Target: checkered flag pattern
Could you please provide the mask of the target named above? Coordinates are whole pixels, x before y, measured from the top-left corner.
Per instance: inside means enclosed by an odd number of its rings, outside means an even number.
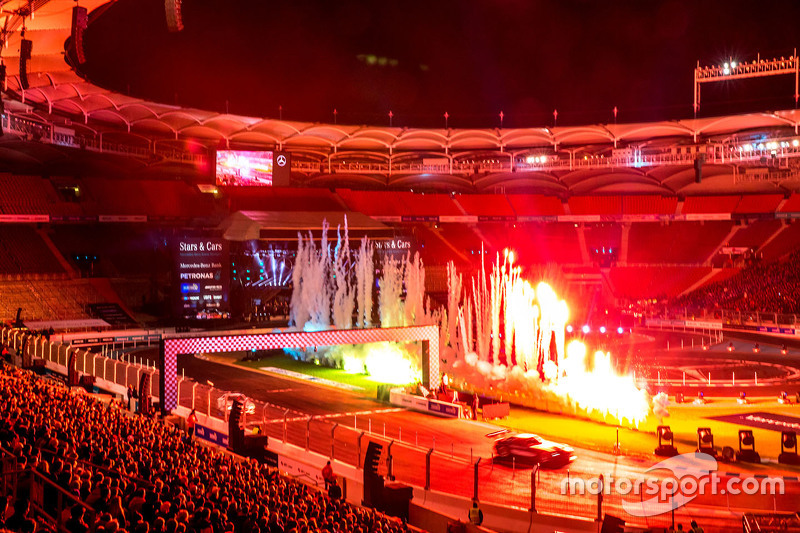
[[[297,332],[234,334],[224,334],[211,336],[175,335],[162,338],[163,362],[163,406],[168,411],[177,407],[177,355],[184,354],[214,353],[289,348],[302,348],[314,346],[326,346],[388,342],[427,341],[429,357],[427,362],[429,381],[425,386],[438,385],[439,379],[439,334],[438,327],[434,325],[390,328],[381,328],[319,331],[315,332]]]

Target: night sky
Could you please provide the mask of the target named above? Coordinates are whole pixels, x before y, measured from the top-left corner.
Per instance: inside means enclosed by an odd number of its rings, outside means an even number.
[[[618,107],[618,122],[691,118],[693,68],[699,59],[702,65],[720,64],[732,57],[741,61],[762,57],[788,57],[800,43],[800,1],[622,1],[434,0],[374,1],[341,0],[183,1],[184,32],[167,33],[163,0],[120,0],[91,26],[86,37],[88,62],[84,71],[98,84],[140,97],[173,104],[231,113],[299,120],[334,122],[334,108],[338,123],[388,125],[391,109],[395,126],[444,127],[444,112],[449,113],[449,127],[499,127],[499,111],[504,111],[504,127],[553,125],[553,110],[558,109],[558,125],[614,122],[612,108]],[[701,116],[794,108],[794,80],[789,75],[770,79],[704,85]]]

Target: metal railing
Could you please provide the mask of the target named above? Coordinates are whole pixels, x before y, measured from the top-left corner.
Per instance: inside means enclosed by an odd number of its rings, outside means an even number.
[[[552,470],[532,468],[513,461],[501,461],[460,441],[457,435],[435,436],[428,433],[418,433],[399,423],[381,418],[379,410],[370,415],[341,415],[318,417],[268,402],[248,400],[253,406],[245,417],[245,432],[258,428],[261,434],[326,458],[363,469],[368,442],[373,441],[384,446],[377,471],[386,479],[411,484],[428,490],[454,495],[487,503],[530,510],[542,514],[593,520],[607,513],[617,516],[625,516],[627,525],[644,528],[669,528],[676,520],[688,523],[699,511],[691,507],[654,516],[633,517],[624,510],[633,502],[643,515],[657,511],[658,503],[641,496],[570,491],[564,480],[575,479],[588,480],[597,477],[596,466],[579,467],[574,464],[564,468]],[[188,379],[179,379],[179,406],[192,409],[222,424],[227,420],[229,402],[224,401],[226,392]],[[738,516],[730,518],[734,527],[740,521]],[[782,502],[770,503],[781,508]]]
[[[644,308],[636,312],[646,318],[670,320],[677,320],[707,322],[720,322],[724,326],[756,326],[789,327],[794,328],[798,327],[798,315],[791,313],[782,313],[770,311],[747,311],[710,308],[698,308],[658,306],[654,308]]]
[[[160,375],[154,364],[145,359],[138,359],[122,360],[119,353],[113,353],[113,357],[109,357],[53,340],[48,341],[44,336],[36,335],[29,331],[3,327],[0,331],[0,338],[2,342],[11,346],[18,355],[24,344],[26,355],[39,358],[65,368],[69,365],[70,354],[75,353],[75,369],[78,373],[91,375],[106,382],[106,386],[115,385],[122,388],[114,392],[120,392],[126,390],[129,385],[138,388],[143,373],[150,373],[150,390],[146,393],[152,397],[157,397]]]
[[[80,506],[84,508],[85,523],[90,526],[90,531],[94,530],[96,510],[83,502],[79,498],[68,492],[55,483],[38,472],[32,471],[25,474],[31,476],[30,492],[28,496],[31,503],[31,509],[35,514],[46,518],[48,522],[55,525],[57,531],[69,531],[65,526],[66,511],[75,506]]]
[[[388,175],[428,173],[470,175],[474,173],[547,171],[616,168],[637,168],[650,166],[681,165],[693,164],[698,153],[679,153],[668,148],[664,153],[644,154],[637,149],[628,154],[605,157],[604,155],[582,157],[578,154],[549,154],[544,162],[530,163],[498,148],[493,160],[473,161],[469,160],[459,161],[458,157],[468,158],[472,152],[466,151],[460,154],[441,154],[449,163],[426,164],[421,161],[373,161],[355,155],[350,159],[345,152],[333,152],[320,161],[301,160],[302,152],[298,150],[296,159],[292,161],[292,171],[331,174],[363,173],[368,172]],[[147,145],[109,141],[101,135],[96,137],[80,136],[41,118],[6,111],[2,119],[3,128],[11,133],[45,143],[77,148],[95,152],[108,153],[147,159],[156,156],[171,161],[201,165],[209,161],[209,155],[179,148],[159,146],[159,140],[147,140]],[[800,146],[795,145],[796,136],[769,139],[776,149],[758,145],[747,150],[735,144],[693,145],[700,148],[706,163],[716,164],[761,162],[765,159],[786,160],[800,156]],[[387,154],[374,153],[377,158]],[[530,150],[544,148],[540,146]]]
[[[325,416],[315,416],[268,402],[247,400],[244,421],[246,431],[258,430],[270,438],[361,469],[364,467],[368,442],[373,441],[384,445],[378,472],[388,478],[435,491],[493,504],[531,510],[539,513],[594,520],[605,513],[626,516],[628,525],[647,528],[668,527],[676,518],[686,522],[699,512],[691,506],[679,509],[674,515],[666,513],[651,517],[626,515],[625,506],[630,506],[633,496],[563,490],[571,478],[589,480],[597,477],[596,464],[580,467],[575,464],[556,470],[534,470],[515,461],[499,461],[484,449],[479,451],[452,434],[414,431],[378,409],[362,414],[333,414]],[[195,409],[203,422],[217,429],[225,426],[232,402],[223,390],[178,376],[178,405],[187,409]],[[82,356],[75,357],[77,369],[118,384],[137,383],[142,372],[156,372],[152,367],[125,362],[82,350]],[[76,348],[35,338],[29,341],[26,348],[33,355],[66,366],[70,352]],[[22,344],[21,336],[30,334],[3,328],[1,337],[16,347]],[[641,497],[636,504],[645,512],[654,504]],[[786,502],[774,500],[769,510],[782,510]],[[152,381],[153,391],[158,390],[154,377]],[[739,524],[740,517],[729,518]],[[386,413],[396,410],[387,406]]]

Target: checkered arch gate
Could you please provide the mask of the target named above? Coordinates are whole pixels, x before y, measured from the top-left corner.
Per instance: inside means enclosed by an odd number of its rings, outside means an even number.
[[[319,331],[315,332],[241,332],[214,335],[180,334],[164,336],[160,343],[159,369],[162,377],[159,388],[162,409],[167,413],[177,406],[178,383],[177,374],[177,356],[183,354],[212,353],[289,348],[301,348],[313,346],[327,346],[384,342],[397,342],[418,341],[422,343],[422,363],[423,383],[426,387],[437,386],[440,380],[439,359],[439,331],[436,325],[402,327]]]

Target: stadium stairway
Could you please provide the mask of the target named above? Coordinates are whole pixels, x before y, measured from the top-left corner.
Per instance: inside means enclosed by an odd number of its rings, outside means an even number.
[[[761,252],[763,250],[774,240],[784,231],[787,227],[786,221],[782,221],[781,225],[773,234],[763,241],[757,250],[757,252]]]
[[[580,224],[577,229],[577,234],[579,247],[581,255],[581,260],[584,265],[588,265],[592,263],[589,256],[584,229],[584,225]]]
[[[130,317],[121,307],[119,303],[98,303],[94,304],[88,304],[87,309],[90,315],[103,320],[115,328],[125,328],[138,326],[135,320]]]
[[[469,257],[461,250],[443,236],[440,228],[436,227],[430,231],[446,246],[450,249],[461,259],[468,264],[470,261]]]
[[[621,238],[620,247],[620,251],[618,259],[618,264],[623,265],[623,266],[627,264],[629,243],[630,223],[623,223],[622,226]]]
[[[69,275],[71,278],[80,277],[75,268],[70,263],[61,253],[51,239],[45,229],[37,229],[37,233],[59,263]]]
[[[729,232],[722,240],[713,250],[709,256],[704,262],[704,264],[711,264],[719,252],[722,247],[727,245],[741,228],[743,226],[734,225]]]
[[[678,297],[681,297],[707,284],[711,280],[717,276],[723,269],[721,268],[712,268],[711,272],[705,275],[679,294],[678,293]]]
[[[113,325],[127,326],[133,326],[137,325],[133,318],[134,314],[121,299],[112,286],[109,278],[89,278],[90,283],[104,302],[96,304],[92,311],[98,312],[98,318],[101,318]],[[108,318],[99,315],[108,314]]]

